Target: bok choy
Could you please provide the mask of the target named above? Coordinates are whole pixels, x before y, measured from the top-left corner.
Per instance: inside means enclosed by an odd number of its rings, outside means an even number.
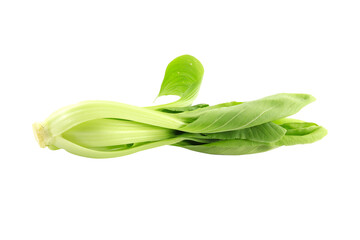
[[[171,145],[209,154],[236,155],[257,153],[267,151],[282,146],[312,143],[324,137],[327,133],[326,129],[314,123],[288,118],[299,111],[305,106],[316,99],[310,95],[304,94],[282,93],[247,102],[234,102],[224,103],[212,106],[205,104],[192,105],[199,91],[204,72],[202,64],[195,58],[189,55],[184,55],[174,59],[167,67],[164,79],[158,96],[171,95],[178,95],[180,99],[171,103],[147,107],[139,107],[111,101],[86,101],[65,107],[51,114],[43,123],[33,123],[34,133],[40,147],[47,147],[52,150],[63,149],[73,154],[93,158],[109,158],[122,156],[164,145]]]

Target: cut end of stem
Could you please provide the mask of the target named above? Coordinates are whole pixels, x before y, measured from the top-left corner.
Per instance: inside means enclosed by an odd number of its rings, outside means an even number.
[[[45,132],[44,128],[41,123],[40,123],[37,122],[32,125],[33,126],[33,130],[35,138],[41,148],[45,148],[46,146],[46,144],[45,137],[46,139]]]

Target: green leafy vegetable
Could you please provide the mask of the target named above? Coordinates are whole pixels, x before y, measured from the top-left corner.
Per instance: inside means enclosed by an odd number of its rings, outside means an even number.
[[[173,60],[167,67],[162,85],[158,96],[171,95],[178,95],[180,99],[171,103],[148,107],[140,107],[109,101],[86,101],[65,107],[50,115],[44,122],[33,124],[35,136],[41,147],[47,147],[52,150],[63,149],[77,155],[94,158],[107,158],[123,156],[147,149],[165,145],[171,145],[209,154],[236,155],[257,153],[267,151],[282,146],[312,143],[324,137],[327,133],[326,129],[316,124],[295,119],[285,118],[296,113],[302,108],[315,100],[311,95],[282,93],[247,102],[231,102],[210,106],[206,104],[191,105],[198,94],[204,71],[203,67],[197,59],[189,55],[183,55]]]

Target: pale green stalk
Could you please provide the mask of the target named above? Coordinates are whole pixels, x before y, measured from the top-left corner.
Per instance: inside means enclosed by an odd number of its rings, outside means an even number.
[[[127,149],[123,149],[115,151],[102,151],[86,148],[73,143],[61,137],[57,137],[54,141],[54,145],[55,145],[59,148],[65,149],[67,151],[73,154],[85,157],[94,158],[108,158],[119,157],[135,153],[141,151],[161,146],[175,144],[185,139],[181,137],[172,138],[159,141],[151,142],[147,143]]]
[[[54,113],[42,123],[35,123],[33,127],[35,135],[41,147],[52,145],[55,138],[70,129],[83,123],[98,119],[104,119],[108,118],[128,120],[170,129],[177,129],[184,125],[185,123],[170,114],[125,104],[108,101],[86,101],[63,108]]]

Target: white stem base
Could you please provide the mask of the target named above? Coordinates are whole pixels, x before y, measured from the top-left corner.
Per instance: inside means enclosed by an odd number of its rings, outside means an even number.
[[[35,138],[41,148],[45,148],[47,146],[46,141],[46,136],[44,128],[41,123],[40,123],[37,122],[32,125],[33,126],[33,130]]]

